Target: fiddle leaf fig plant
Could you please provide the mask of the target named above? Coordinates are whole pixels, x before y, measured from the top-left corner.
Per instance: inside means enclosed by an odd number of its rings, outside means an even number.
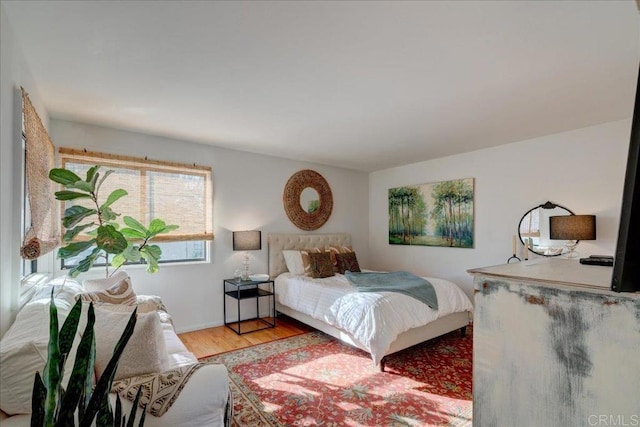
[[[108,169],[101,177],[99,164],[88,169],[84,180],[74,172],[63,168],[55,168],[49,171],[49,179],[64,186],[65,190],[55,192],[56,199],[64,202],[85,199],[87,203],[66,208],[62,220],[62,224],[66,230],[62,238],[65,245],[58,250],[58,257],[62,259],[73,258],[91,249],[92,250],[69,271],[71,278],[89,270],[100,258],[104,258],[106,269],[106,276],[110,277],[109,266],[114,267],[112,274],[127,262],[137,263],[145,262],[149,273],[157,273],[162,252],[158,245],[150,244],[151,240],[158,235],[178,229],[178,225],[168,225],[160,219],[153,219],[147,228],[137,220],[129,216],[124,216],[123,221],[126,226],[122,229],[117,221],[120,215],[111,208],[113,204],[129,193],[123,189],[115,189],[100,203],[99,192],[106,179],[113,171]]]

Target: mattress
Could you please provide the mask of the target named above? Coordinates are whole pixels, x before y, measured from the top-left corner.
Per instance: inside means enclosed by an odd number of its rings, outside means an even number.
[[[296,275],[286,272],[276,278],[275,285],[277,301],[281,304],[344,331],[364,346],[370,353],[376,365],[380,361],[398,335],[410,329],[426,325],[452,313],[461,312],[472,312],[473,308],[470,300],[456,284],[447,280],[436,278],[426,278],[434,287],[438,300],[439,310],[433,310],[421,302],[409,296],[395,292],[361,293],[354,290],[344,275],[338,274],[331,277],[319,279]]]

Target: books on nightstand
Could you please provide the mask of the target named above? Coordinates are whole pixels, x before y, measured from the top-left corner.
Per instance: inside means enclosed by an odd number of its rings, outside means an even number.
[[[582,264],[589,265],[608,266],[612,267],[614,262],[614,257],[606,255],[592,255],[586,258],[580,258],[579,262]]]

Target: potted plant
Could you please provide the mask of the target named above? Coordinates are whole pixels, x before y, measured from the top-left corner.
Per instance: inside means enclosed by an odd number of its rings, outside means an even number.
[[[84,204],[74,205],[65,209],[62,221],[65,232],[62,239],[66,245],[58,249],[58,258],[65,259],[77,256],[86,251],[92,249],[69,273],[72,278],[90,269],[99,258],[104,258],[106,266],[106,275],[109,276],[109,266],[114,267],[112,274],[128,261],[137,263],[143,260],[147,265],[147,272],[156,273],[162,252],[159,246],[149,243],[155,236],[177,229],[178,225],[167,225],[161,219],[153,219],[147,228],[131,216],[124,216],[123,221],[126,227],[121,228],[116,221],[119,216],[111,207],[114,203],[128,194],[123,188],[112,191],[102,202],[98,195],[104,180],[114,171],[108,169],[100,178],[99,165],[89,168],[84,180],[72,171],[61,168],[55,168],[50,171],[49,178],[55,182],[64,186],[65,190],[55,192],[56,199],[64,202],[72,200],[84,200]],[[79,240],[81,233],[85,238]]]
[[[111,409],[109,394],[120,356],[133,333],[136,320],[136,309],[132,314],[114,350],[112,357],[94,387],[92,383],[93,379],[96,346],[94,332],[95,315],[92,302],[89,306],[86,326],[78,347],[71,376],[65,390],[62,383],[66,359],[72,347],[82,310],[82,300],[78,300],[65,320],[61,329],[58,331],[58,316],[52,290],[50,309],[50,336],[48,345],[47,360],[42,376],[36,371],[32,396],[32,409],[31,426],[74,426],[77,421],[77,426],[92,426],[95,420],[96,427],[133,427],[141,392],[140,388],[135,398],[128,420],[123,415],[119,396],[117,396],[115,412]],[[143,426],[146,413],[143,409],[137,426]]]

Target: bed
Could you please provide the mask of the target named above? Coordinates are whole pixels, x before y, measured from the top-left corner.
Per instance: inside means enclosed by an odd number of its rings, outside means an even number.
[[[386,356],[433,338],[459,329],[463,335],[471,318],[472,304],[459,287],[450,281],[436,278],[427,278],[433,285],[438,296],[439,310],[434,311],[413,298],[393,292],[371,293],[354,293],[344,275],[320,279],[294,275],[288,272],[282,250],[302,250],[315,247],[322,248],[330,246],[351,246],[351,236],[347,233],[328,234],[269,234],[267,239],[269,274],[275,282],[277,311],[371,354],[373,362],[383,371]],[[374,324],[373,328],[364,330],[356,329],[363,324]],[[401,317],[407,313],[413,313],[408,320]]]

